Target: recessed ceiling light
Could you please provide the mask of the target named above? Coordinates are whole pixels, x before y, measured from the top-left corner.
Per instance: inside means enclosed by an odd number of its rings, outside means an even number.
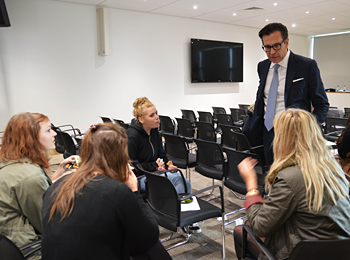
[[[195,5],[194,4],[193,9],[197,9],[198,7],[199,6]]]
[[[265,19],[266,22],[270,21],[268,20],[270,19]]]
[[[309,14],[309,11],[306,11],[306,14]]]
[[[295,25],[293,22],[292,27],[296,27],[296,23]]]
[[[276,6],[279,4],[275,3],[272,5]]]
[[[333,16],[332,20],[336,20],[335,19]]]
[[[233,16],[236,16],[238,14],[234,13],[233,12]]]

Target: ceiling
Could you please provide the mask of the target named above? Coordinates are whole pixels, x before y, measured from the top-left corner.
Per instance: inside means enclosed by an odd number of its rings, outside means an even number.
[[[350,31],[350,0],[55,0],[58,1],[76,3],[90,5],[143,12],[195,19],[256,28],[261,28],[266,24],[272,22],[280,22],[284,24],[288,27],[290,33],[302,35],[315,35]],[[192,8],[196,5],[196,9]]]

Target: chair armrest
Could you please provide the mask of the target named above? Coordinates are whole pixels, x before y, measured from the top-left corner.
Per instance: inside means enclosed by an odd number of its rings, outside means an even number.
[[[274,255],[270,252],[266,246],[262,241],[260,238],[255,235],[254,234],[250,226],[246,225],[244,225],[243,228],[243,235],[242,254],[242,259],[244,259],[246,255],[247,241],[247,233],[248,233],[258,247],[259,247],[269,260],[277,260]]]
[[[35,241],[27,244],[20,247],[19,248],[20,251],[22,251],[31,247],[35,246],[35,247],[30,249],[26,252],[24,254],[24,258],[26,258],[31,255],[37,251],[41,249],[41,239],[36,241]]]
[[[193,147],[188,149],[189,151],[195,149],[197,149],[197,146],[195,146]]]

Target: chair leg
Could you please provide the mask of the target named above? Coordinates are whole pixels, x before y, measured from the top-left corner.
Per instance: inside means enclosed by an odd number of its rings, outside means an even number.
[[[174,233],[175,232],[171,232],[169,236],[165,238],[160,240],[161,243],[162,241],[162,243],[167,241],[171,239]]]
[[[189,226],[186,226],[186,231],[185,236],[186,234],[185,240],[169,247],[165,249],[168,250],[169,250],[182,245],[188,242],[190,237],[189,230]]]
[[[225,213],[223,213],[222,216],[222,259],[225,259],[225,254],[226,256],[225,249]]]

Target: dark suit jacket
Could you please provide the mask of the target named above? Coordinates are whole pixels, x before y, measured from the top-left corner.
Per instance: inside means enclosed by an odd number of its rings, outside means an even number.
[[[321,79],[320,74],[316,61],[290,52],[287,70],[285,86],[285,108],[297,108],[304,109],[311,112],[311,103],[314,108],[313,113],[316,117],[319,123],[323,123],[327,114],[329,106],[328,99]],[[250,129],[245,131],[252,146],[263,145],[264,113],[264,91],[267,75],[270,67],[271,61],[267,59],[258,64],[258,72],[260,80],[255,103],[254,113],[251,119]],[[292,81],[302,79],[295,82]]]

